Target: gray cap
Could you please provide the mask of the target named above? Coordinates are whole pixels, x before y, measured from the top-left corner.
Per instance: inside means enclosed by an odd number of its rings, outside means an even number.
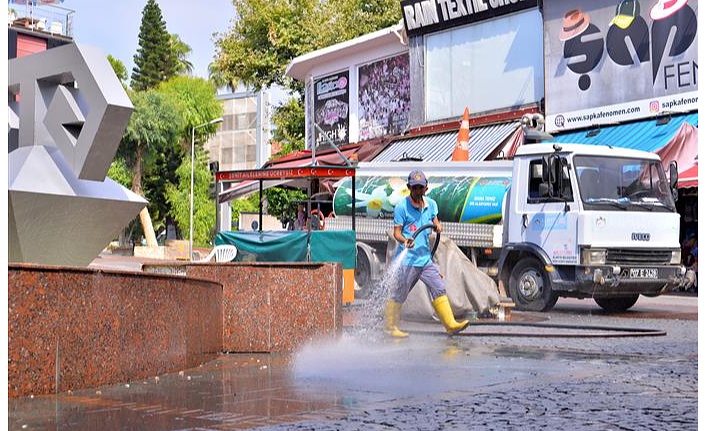
[[[420,170],[414,170],[409,174],[407,182],[409,186],[421,185],[422,186],[427,186],[427,179],[423,172]]]

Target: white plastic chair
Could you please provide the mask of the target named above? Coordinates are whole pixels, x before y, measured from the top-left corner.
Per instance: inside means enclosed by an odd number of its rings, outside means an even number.
[[[215,257],[216,262],[229,262],[236,258],[237,252],[237,248],[232,245],[216,245],[211,251],[205,258],[195,262],[209,262]]]
[[[62,22],[58,21],[53,21],[51,24],[50,29],[50,33],[55,34],[63,34],[63,26]]]

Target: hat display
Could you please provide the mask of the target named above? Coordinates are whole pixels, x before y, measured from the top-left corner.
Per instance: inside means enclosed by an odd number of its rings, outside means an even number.
[[[409,186],[421,185],[422,186],[427,186],[427,180],[423,172],[419,170],[415,170],[410,173],[408,177],[408,181],[407,182]]]
[[[640,13],[639,0],[621,0],[616,9],[616,16],[611,20],[611,24],[615,25],[622,29],[627,29],[631,25],[634,20]]]
[[[585,31],[590,23],[590,17],[580,9],[574,9],[565,13],[563,18],[562,29],[559,35],[560,41],[565,41],[573,38],[579,35]]]
[[[668,17],[672,15],[678,11],[687,4],[688,0],[659,0],[658,3],[653,6],[650,12],[650,16],[652,20],[660,20]]]

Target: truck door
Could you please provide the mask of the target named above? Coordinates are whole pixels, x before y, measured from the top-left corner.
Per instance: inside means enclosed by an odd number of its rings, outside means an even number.
[[[548,159],[538,158],[529,161],[527,174],[528,178],[526,196],[519,196],[518,208],[521,215],[522,225],[519,230],[519,241],[535,244],[545,251],[554,265],[578,264],[577,227],[577,198],[572,186],[572,177],[569,162],[565,157],[557,155]]]

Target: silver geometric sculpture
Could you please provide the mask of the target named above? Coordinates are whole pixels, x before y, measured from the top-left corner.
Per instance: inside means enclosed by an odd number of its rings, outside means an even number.
[[[9,261],[57,265],[87,266],[139,212],[147,203],[143,198],[106,177],[133,109],[130,100],[103,53],[98,49],[73,43],[9,61],[8,75],[9,115],[8,121],[9,227]]]

